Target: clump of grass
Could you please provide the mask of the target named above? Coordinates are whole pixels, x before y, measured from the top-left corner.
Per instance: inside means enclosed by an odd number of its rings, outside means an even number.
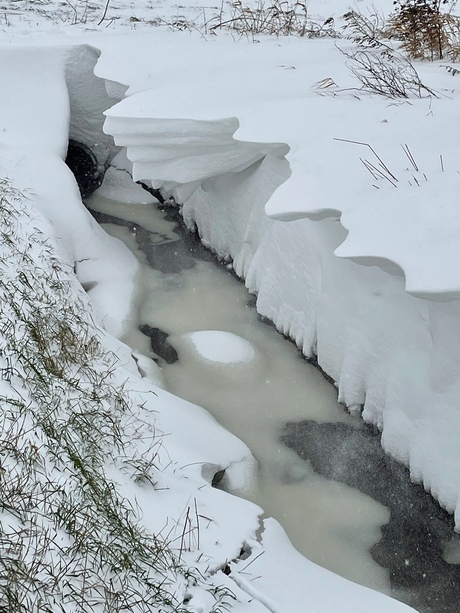
[[[395,12],[390,17],[389,24],[392,35],[402,41],[402,48],[411,58],[436,60],[443,59],[450,48],[453,41],[453,36],[459,29],[459,18],[450,13],[457,1],[451,2],[444,0],[395,0]],[[447,6],[447,11],[443,9]]]
[[[50,0],[9,0],[4,8],[10,9],[2,13],[5,21],[4,25],[11,26],[10,19],[18,17],[33,20],[36,16],[56,24],[67,24],[72,25],[92,23],[99,17],[101,8],[99,2],[96,3],[89,0],[63,0],[59,3],[55,3]]]
[[[342,30],[347,38],[352,40],[359,45],[370,48],[381,47],[381,40],[389,37],[388,27],[384,17],[375,11],[366,16],[356,10],[351,10],[343,15],[344,24]]]
[[[345,24],[344,29],[347,35],[360,45],[376,48],[381,46],[384,39],[400,41],[400,50],[410,59],[429,60],[433,61],[449,57],[453,60],[457,59],[460,54],[460,18],[452,12],[458,0],[395,0],[393,12],[386,21],[376,11],[367,17],[356,11],[352,10],[344,15]]]
[[[423,83],[415,67],[406,57],[391,49],[379,48],[375,49],[360,48],[349,50],[341,49],[342,53],[349,59],[348,65],[351,72],[360,82],[362,91],[373,93],[394,99],[401,98],[407,99],[413,97],[422,98],[427,96],[438,97],[435,91]]]
[[[134,419],[129,393],[114,380],[117,358],[105,350],[88,309],[83,290],[78,297],[71,268],[56,257],[53,247],[39,229],[21,194],[6,180],[0,180],[0,397],[2,408],[0,416],[0,611],[11,613],[51,613],[73,610],[85,613],[130,611],[140,613],[155,611],[174,612],[185,611],[184,594],[187,583],[196,579],[171,550],[167,542],[141,527],[135,510],[128,501],[120,497],[104,470],[107,462],[122,462],[136,480],[141,475],[153,482],[155,452],[150,460],[137,457],[135,449],[128,449],[123,434]]]

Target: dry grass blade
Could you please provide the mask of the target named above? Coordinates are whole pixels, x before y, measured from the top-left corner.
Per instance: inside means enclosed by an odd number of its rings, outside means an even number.
[[[335,141],[350,143],[368,147],[372,152],[379,162],[381,166],[389,176],[384,178],[389,180],[388,177],[390,177],[393,181],[398,182],[397,178],[389,169],[374,149],[369,143],[361,142],[348,139],[334,138]],[[375,166],[371,164],[367,160],[367,164],[371,165],[373,169],[379,173],[381,172]],[[390,182],[394,184],[391,180]]]
[[[401,146],[405,154],[409,160],[415,171],[419,172],[419,169],[411,152],[407,144],[401,144]]]

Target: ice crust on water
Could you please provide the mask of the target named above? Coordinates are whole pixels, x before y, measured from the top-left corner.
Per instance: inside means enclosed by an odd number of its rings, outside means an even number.
[[[248,364],[254,359],[255,355],[254,349],[250,343],[236,334],[224,331],[208,330],[210,331],[198,331],[189,333],[183,336],[186,343],[192,346],[195,351],[205,360],[218,364]]]

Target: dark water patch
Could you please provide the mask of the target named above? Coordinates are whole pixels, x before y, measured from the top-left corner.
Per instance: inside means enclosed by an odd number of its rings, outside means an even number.
[[[141,181],[137,181],[136,183],[155,198],[162,204],[166,201],[163,195],[159,189],[155,189]]]
[[[319,423],[309,420],[296,423],[291,422],[286,425],[280,439],[303,459],[308,461],[316,472],[324,477],[358,489],[390,509],[390,522],[382,528],[382,540],[371,548],[371,554],[375,561],[389,570],[392,588],[404,594],[403,601],[427,613],[458,613],[460,605],[460,566],[446,563],[443,556],[444,544],[455,538],[453,518],[437,504],[421,485],[412,483],[408,469],[384,453],[381,446],[379,433],[372,427],[364,423],[358,428],[341,423]]]
[[[196,260],[213,263],[222,266],[227,266],[228,262],[218,258],[216,254],[202,244],[200,237],[197,231],[190,230],[185,224],[178,205],[172,201],[166,201],[158,207],[163,212],[165,220],[174,223],[174,230],[181,238],[184,242],[184,246],[188,251],[189,255]]]
[[[168,242],[172,240],[167,236],[157,232],[151,232],[142,227],[139,223],[121,218],[117,216],[94,210],[89,205],[85,205],[93,218],[100,224],[113,224],[130,229],[136,236],[139,231],[149,235],[149,241],[151,241],[154,236],[155,240]]]
[[[136,232],[136,238],[139,249],[143,252],[150,266],[155,269],[166,274],[171,273],[176,273],[193,268],[196,264],[194,257],[191,255],[183,239],[159,243],[155,240],[151,240],[151,233],[139,227]]]
[[[111,214],[103,213],[87,207],[93,218],[100,224],[110,223],[130,229],[135,236],[138,248],[145,256],[150,266],[155,269],[166,274],[179,272],[193,268],[197,261],[216,262],[214,254],[203,246],[197,234],[187,231],[180,215],[175,207],[166,204],[158,206],[163,212],[166,219],[175,224],[171,231],[177,235],[177,240],[173,240],[168,236],[149,231],[136,222],[124,219]]]

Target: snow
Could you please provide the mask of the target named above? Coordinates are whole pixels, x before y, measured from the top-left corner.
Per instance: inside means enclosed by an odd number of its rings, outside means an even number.
[[[86,212],[73,176],[63,161],[67,148],[69,134],[91,145],[107,160],[108,148],[102,146],[107,139],[102,131],[102,116],[98,120],[100,128],[98,136],[95,122],[91,123],[87,118],[99,115],[96,111],[78,113],[83,99],[92,97],[77,82],[70,88],[67,84],[81,68],[80,80],[86,75],[100,86],[95,94],[105,94],[105,87],[91,74],[97,55],[90,47],[84,45],[71,50],[67,47],[53,48],[35,47],[21,48],[9,47],[2,49],[1,76],[5,94],[0,100],[0,131],[2,138],[0,161],[3,176],[9,177],[17,188],[41,211],[52,224],[54,235],[69,266],[74,267],[81,283],[90,284],[94,311],[107,330],[116,335],[122,334],[124,320],[128,317],[137,265],[135,259],[127,254],[118,242],[108,237]],[[70,120],[71,109],[77,114]],[[83,118],[77,125],[76,117]]]
[[[340,610],[344,613],[353,613],[357,610],[354,598],[355,584],[348,582],[345,586],[338,576],[325,576],[327,571],[309,561],[294,550],[277,522],[270,518],[264,521],[264,530],[261,544],[255,543],[251,557],[236,564],[237,577],[236,581],[241,588],[246,590],[255,598],[264,602],[269,610],[277,613],[285,610],[286,604],[288,604],[288,610],[293,613],[304,613],[306,605],[312,611],[319,611],[317,604],[320,600],[325,611],[335,611],[338,605],[337,599],[338,591],[341,595]],[[362,589],[359,605],[361,611],[384,611],[388,600],[382,595],[376,598],[376,593],[370,590]],[[279,561],[276,574],[271,572],[270,555],[275,553]],[[284,601],[284,594],[289,594],[289,602]],[[322,589],[326,580],[328,584],[328,590]]]
[[[127,147],[136,179],[154,178],[157,184],[188,183],[227,172],[237,172],[266,155],[266,147],[283,162],[285,156],[289,163],[291,177],[280,177],[278,188],[267,204],[267,214],[275,219],[290,220],[301,218],[339,218],[349,234],[336,254],[368,265],[399,266],[405,275],[407,291],[415,295],[442,299],[455,298],[460,287],[457,268],[447,265],[458,257],[458,215],[450,194],[457,189],[460,179],[455,166],[456,153],[453,145],[459,138],[454,102],[448,94],[452,79],[446,70],[438,80],[441,99],[414,99],[409,103],[388,103],[388,99],[357,92],[353,95],[342,90],[355,86],[339,50],[326,40],[317,41],[305,51],[306,44],[301,38],[282,42],[262,39],[258,45],[236,47],[231,40],[181,40],[174,43],[175,53],[171,53],[171,39],[160,32],[154,43],[156,52],[168,59],[153,76],[151,71],[144,85],[153,89],[141,92],[141,61],[136,63],[127,98],[108,111],[105,129],[113,134],[117,143]],[[378,160],[366,144],[371,145],[398,180],[396,187],[381,177],[377,183],[360,162],[360,157],[378,165]],[[191,52],[196,60],[181,80],[172,78],[180,72],[184,56]],[[120,53],[116,64],[125,83],[132,67]],[[341,86],[326,92],[318,90],[318,83],[329,76]],[[414,171],[400,144],[408,144],[420,170]],[[99,75],[114,76],[103,55],[97,69]],[[152,40],[140,33],[138,44],[146,49]],[[247,69],[242,75],[235,57],[239,52]],[[229,140],[236,129],[233,156],[228,155]],[[206,141],[212,124],[219,140]],[[220,55],[220,70],[213,66],[215,52]],[[251,155],[250,143],[258,143],[258,152]],[[361,142],[364,146],[341,141],[337,138]],[[213,157],[205,155],[208,142]],[[441,170],[440,155],[444,158],[445,171]],[[343,193],[353,193],[353,198],[343,198]],[[141,130],[143,139],[132,139]],[[448,144],[443,136],[447,133],[452,136]],[[111,48],[109,58],[118,51]],[[203,73],[213,76],[202,80]],[[148,133],[153,136],[147,144]]]
[[[384,449],[409,466],[414,480],[420,481],[460,521],[459,374],[458,335],[460,331],[459,220],[455,195],[459,187],[457,97],[454,78],[439,65],[420,67],[422,79],[436,84],[440,97],[397,102],[358,92],[341,53],[331,40],[269,39],[235,41],[230,37],[149,29],[150,8],[113,2],[106,24],[86,26],[89,17],[55,5],[31,13],[29,3],[15,3],[15,9],[2,12],[0,127],[0,170],[24,195],[23,204],[36,216],[50,240],[51,249],[89,290],[87,297],[75,283],[73,291],[93,317],[105,348],[121,356],[113,374],[114,384],[124,385],[132,403],[125,435],[136,439],[134,454],[150,454],[154,434],[158,489],[139,481],[113,453],[104,469],[120,493],[141,509],[141,523],[151,532],[164,535],[178,555],[203,575],[202,585],[190,589],[189,611],[210,611],[212,587],[229,584],[237,599],[232,611],[304,611],[306,601],[311,611],[405,612],[410,608],[321,570],[297,554],[274,519],[260,523],[261,508],[211,487],[212,475],[224,468],[231,491],[243,491],[254,476],[254,461],[247,447],[218,425],[205,411],[169,394],[137,373],[150,369],[118,341],[134,308],[133,291],[138,264],[120,242],[107,236],[93,221],[81,203],[76,183],[63,161],[69,136],[90,145],[102,165],[114,159],[137,179],[168,189],[182,206],[183,217],[220,256],[232,259],[235,271],[257,295],[257,309],[297,342],[307,356],[317,354],[319,364],[337,383],[340,400],[381,429]],[[218,331],[201,330],[188,339],[203,358],[219,362],[250,362],[252,348],[244,341]],[[368,173],[358,158],[377,163],[369,143],[398,179],[396,184]],[[231,563],[238,575],[228,577],[221,571],[247,543],[252,547],[252,558]],[[326,17],[343,6],[331,0],[310,8]],[[183,10],[198,19],[208,7],[195,1]],[[34,28],[52,30],[70,16],[61,33],[34,34]],[[420,170],[414,169],[400,144],[408,144]],[[320,83],[329,77],[336,85],[327,92]],[[172,17],[167,3],[161,2],[158,10]],[[127,190],[122,201],[136,198]],[[250,562],[251,580],[244,575]],[[162,384],[154,368],[151,375]]]
[[[251,362],[255,356],[255,350],[249,342],[235,334],[229,332],[210,330],[208,331],[198,331],[186,334],[183,338],[199,355],[202,359],[221,364],[246,364]]]

